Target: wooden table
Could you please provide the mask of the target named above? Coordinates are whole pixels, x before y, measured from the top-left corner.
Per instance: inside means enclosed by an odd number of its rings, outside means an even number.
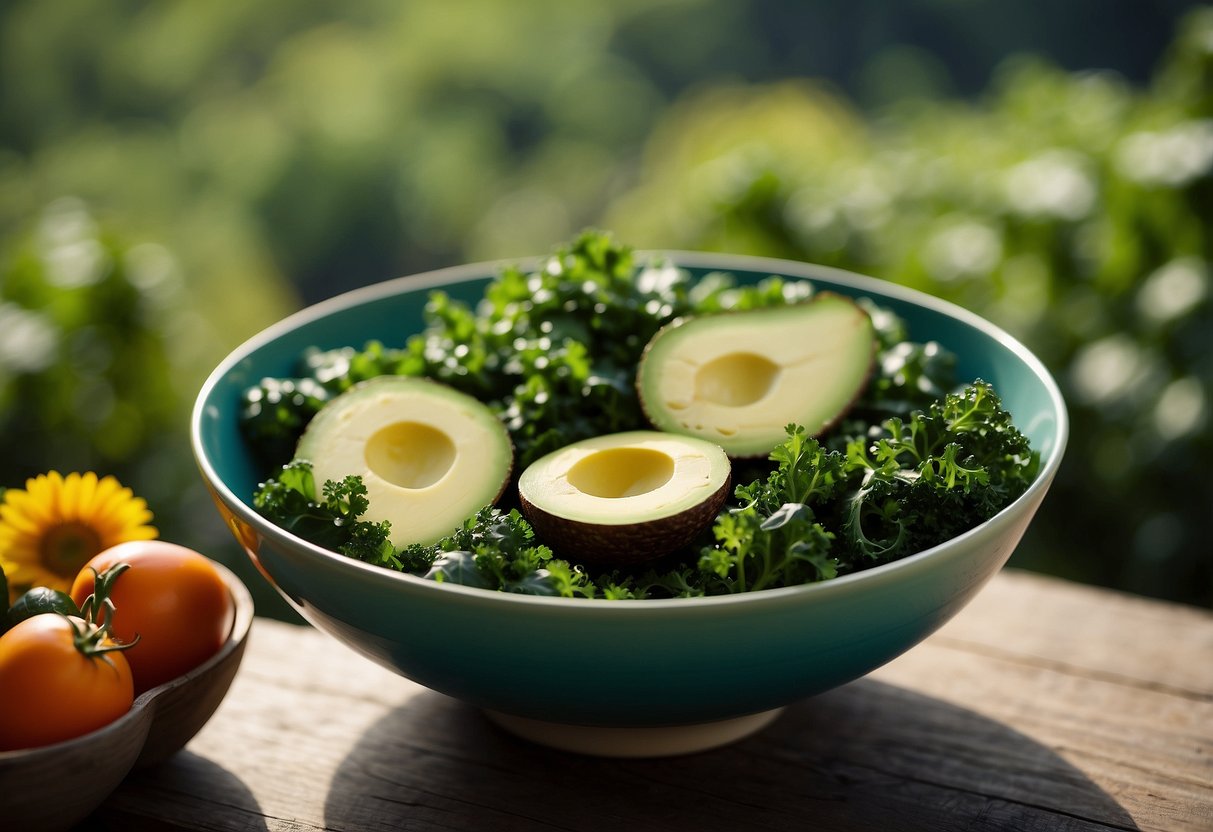
[[[312,629],[258,619],[236,683],[217,714],[185,750],[157,769],[132,774],[85,826],[93,829],[338,830],[820,830],[1123,829],[1213,830],[1213,614],[1014,572],[1003,572],[961,615],[929,640],[863,680],[792,706],[767,730],[724,749],[679,758],[620,760],[581,757],[527,744],[503,733],[475,710],[383,670]]]

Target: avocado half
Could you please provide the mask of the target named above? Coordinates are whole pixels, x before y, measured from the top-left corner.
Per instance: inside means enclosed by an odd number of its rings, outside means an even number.
[[[299,442],[295,457],[311,461],[317,490],[328,480],[339,481],[352,474],[362,477],[370,504],[363,518],[372,522],[391,521],[390,542],[399,549],[414,543],[431,544],[454,531],[463,521],[499,498],[508,483],[513,463],[513,448],[506,429],[488,407],[468,395],[427,379],[399,376],[381,376],[362,382],[329,401],[312,419]]]
[[[810,435],[818,435],[834,425],[864,389],[874,364],[878,341],[869,315],[851,299],[832,293],[820,293],[805,303],[681,319],[662,328],[647,345],[637,371],[637,384],[642,406],[652,425],[660,430],[702,437],[721,445],[730,456],[741,458],[766,456],[784,437],[788,423],[802,424]]]
[[[715,518],[728,495],[731,472],[728,456],[717,444],[693,437],[650,431],[635,431],[596,437],[570,444],[535,461],[522,473],[518,485],[521,508],[540,540],[569,561],[593,565],[626,565],[656,558],[691,542]]]

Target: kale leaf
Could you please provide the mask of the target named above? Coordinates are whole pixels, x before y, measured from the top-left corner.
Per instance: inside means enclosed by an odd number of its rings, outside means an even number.
[[[862,473],[862,483],[850,497],[844,520],[846,560],[852,567],[890,560],[937,545],[993,516],[1027,489],[1039,470],[1039,454],[1031,450],[1028,439],[1015,427],[991,385],[979,380],[957,393],[948,394],[924,411],[915,411],[906,423],[895,417],[884,422],[882,434],[873,442],[853,440],[846,450],[850,465]]]
[[[360,520],[368,505],[365,486],[360,477],[350,476],[339,482],[328,481],[323,486],[320,500],[312,497],[316,493],[311,463],[305,460],[294,460],[281,468],[278,476],[262,483],[254,496],[254,506],[257,511],[283,529],[317,545],[372,564],[398,569],[402,564],[389,540],[390,524],[386,521],[376,523]]]

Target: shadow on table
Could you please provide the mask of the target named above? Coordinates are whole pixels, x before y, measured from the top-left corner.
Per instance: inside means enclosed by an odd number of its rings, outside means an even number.
[[[248,832],[268,829],[264,815],[255,797],[240,778],[205,757],[183,750],[157,766],[133,772],[124,782],[139,786],[137,803],[129,807],[125,804],[124,787],[120,786],[93,815],[76,828],[74,832],[150,832],[170,827],[155,817],[183,817],[182,806],[196,801],[199,828],[239,829]],[[216,800],[198,801],[190,796],[196,792],[212,796],[222,795],[222,804]],[[157,805],[165,807],[163,812],[157,812]],[[182,828],[174,822],[170,828]]]
[[[642,760],[599,759],[560,752],[523,742],[500,730],[473,708],[435,693],[420,694],[369,728],[336,772],[325,805],[326,829],[369,830],[430,827],[517,830],[548,826],[581,830],[760,829],[877,830],[1138,828],[1122,807],[1076,768],[1042,745],[1004,725],[957,706],[881,682],[866,679],[793,705],[765,731],[728,747],[683,757]]]

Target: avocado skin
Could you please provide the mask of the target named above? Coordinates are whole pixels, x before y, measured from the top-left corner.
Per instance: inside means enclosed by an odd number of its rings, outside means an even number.
[[[576,564],[598,567],[634,565],[658,558],[692,542],[702,530],[713,522],[730,494],[731,477],[727,477],[720,488],[709,497],[677,514],[640,523],[598,524],[557,516],[538,507],[519,494],[522,512],[535,531],[537,539],[549,546],[556,555]]]

